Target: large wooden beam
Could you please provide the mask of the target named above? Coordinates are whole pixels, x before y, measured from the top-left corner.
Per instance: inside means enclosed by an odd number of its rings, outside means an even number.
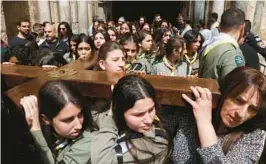
[[[46,81],[56,79],[61,79],[66,80],[72,82],[74,86],[78,88],[84,95],[95,97],[104,98],[111,98],[111,91],[110,86],[118,81],[125,74],[121,73],[113,73],[101,71],[75,70],[72,70],[76,73],[68,75],[63,75],[67,72],[69,72],[69,68],[61,68],[53,72],[49,72],[45,75],[34,79],[13,88],[7,91],[6,93],[15,103],[19,104],[19,100],[24,96],[33,94],[36,95],[41,85],[45,83]],[[158,99],[162,104],[184,106],[185,104],[181,96],[184,92],[185,93],[192,97],[192,94],[190,90],[190,86],[199,86],[209,88],[212,93],[213,97],[213,107],[216,107],[218,98],[220,94],[219,92],[218,85],[216,81],[211,79],[191,78],[177,77],[161,76],[151,75],[141,75],[146,79],[155,87],[157,94]],[[56,78],[51,76],[56,75]]]
[[[41,67],[25,66],[17,65],[11,66],[5,65],[1,65],[2,69],[2,74],[5,78],[8,77],[12,80],[20,78],[23,79],[27,79],[34,78],[18,86],[14,87],[5,93],[18,105],[20,100],[23,96],[32,95],[37,95],[39,88],[47,81],[56,79],[60,79],[69,81],[83,93],[84,95],[93,97],[106,98],[111,98],[111,85],[116,83],[121,77],[125,75],[124,73],[113,73],[101,71],[95,71],[83,70],[86,69],[91,69],[97,62],[97,56],[88,61],[78,60],[72,63],[57,69],[49,70],[45,70]],[[217,81],[210,79],[191,78],[177,77],[161,76],[153,75],[141,75],[151,83],[155,87],[157,94],[158,99],[161,104],[173,105],[182,106],[186,105],[183,100],[181,95],[184,93],[192,97],[192,93],[189,86],[199,86],[209,88],[212,93],[213,97],[213,107],[216,107],[219,95],[220,95],[218,87]],[[23,83],[20,80],[19,83]]]
[[[7,88],[11,88],[20,84],[30,79],[40,76],[44,75],[47,71],[52,71],[50,70],[46,70],[41,67],[28,66],[18,65],[9,65],[1,64],[1,75],[3,75],[4,79],[2,79],[1,83],[6,83]]]
[[[1,64],[1,73],[5,78],[4,80],[8,87],[13,87],[18,85],[28,80],[36,77],[43,76],[45,73],[57,69],[50,69],[34,66],[15,65],[11,65]],[[92,69],[95,65],[97,62],[97,56],[94,56],[94,58],[88,61],[81,60],[77,60],[74,62],[70,64],[63,66],[62,68],[82,69]],[[59,69],[61,68],[56,68]]]
[[[21,77],[26,78],[33,78],[39,76],[41,76],[48,71],[52,71],[46,69],[46,70],[41,67],[30,66],[18,65],[11,65],[1,64],[1,74],[5,76]]]

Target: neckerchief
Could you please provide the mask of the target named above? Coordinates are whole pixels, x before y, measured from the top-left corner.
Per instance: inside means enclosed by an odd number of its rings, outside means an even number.
[[[76,60],[76,56],[77,55],[73,54],[72,55],[73,60]]]
[[[155,58],[154,55],[150,54],[146,54],[144,58],[148,61],[148,64],[149,62],[152,66]]]
[[[163,60],[164,64],[169,68],[171,72],[170,76],[175,76],[176,67],[171,65],[171,64],[166,57],[165,55],[163,58]]]
[[[132,68],[133,63],[137,62],[136,61],[136,60],[134,57],[133,59],[126,63],[126,65],[124,67],[125,70],[128,71]]]
[[[197,55],[198,55],[196,51],[192,58],[188,57],[190,56],[185,55],[185,58],[188,64],[188,67],[187,74],[190,75],[192,71],[192,67],[193,63],[195,63],[197,59]]]

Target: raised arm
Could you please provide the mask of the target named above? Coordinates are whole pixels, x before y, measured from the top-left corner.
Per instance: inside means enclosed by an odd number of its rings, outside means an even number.
[[[191,89],[196,98],[196,100],[194,101],[184,94],[182,96],[188,103],[192,105],[194,115],[196,122],[196,126],[197,124],[199,138],[200,140],[201,148],[203,148],[211,146],[217,143],[217,137],[214,128],[212,124],[212,95],[210,91],[206,88],[196,87],[191,87]]]
[[[39,112],[37,98],[37,97],[32,95],[30,96],[23,97],[20,101],[20,103],[23,107],[25,112],[25,117],[29,127],[32,135],[35,140],[37,146],[40,152],[40,154],[45,164],[54,164],[55,162],[55,160],[51,151],[49,148],[47,143],[42,133],[39,118]]]
[[[245,134],[238,139],[230,151],[226,154],[223,152],[221,143],[218,141],[216,133],[213,126],[211,122],[212,118],[212,98],[209,90],[205,88],[197,87],[191,87],[191,89],[196,98],[195,102],[188,97],[189,96],[183,95],[182,96],[188,103],[192,105],[194,115],[198,131],[198,134],[200,142],[200,146],[197,150],[203,162],[207,164],[233,164],[246,163],[248,164],[255,163],[259,160],[261,153],[262,153],[266,135],[264,131],[260,130],[256,130],[250,133]]]

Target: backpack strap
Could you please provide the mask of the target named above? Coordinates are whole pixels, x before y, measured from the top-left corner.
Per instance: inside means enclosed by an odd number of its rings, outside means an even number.
[[[118,138],[117,143],[117,144],[114,149],[115,149],[116,154],[115,154],[117,158],[118,164],[123,164],[123,154],[125,153],[131,148],[129,144],[127,147],[126,140],[126,136],[127,135],[123,134]],[[159,128],[155,128],[155,135],[158,136],[162,137],[163,138],[167,138],[165,131]],[[135,139],[143,137],[143,134],[134,132],[129,136],[129,139]]]
[[[235,48],[239,47],[236,43],[228,40],[221,40],[219,41],[218,41],[215,43],[211,45],[210,46],[210,47],[203,48],[206,50],[204,51],[203,52],[203,56],[206,56],[208,53],[209,52],[216,47],[222,44],[227,44],[225,43],[233,45]]]
[[[114,149],[115,149],[116,154],[115,154],[117,158],[118,164],[122,164],[123,162],[123,154],[127,152],[128,152],[128,151],[131,147],[129,144],[127,147],[126,140],[126,136],[127,135],[124,134],[120,135],[117,141],[117,144]],[[129,139],[133,139],[140,138],[143,136],[141,133],[139,133],[133,132],[135,133],[131,133],[131,136],[130,134]]]
[[[120,144],[116,145],[118,146],[114,146],[116,147],[114,148],[116,152],[116,154],[115,154],[117,158],[118,164],[123,164],[123,155],[122,148]]]

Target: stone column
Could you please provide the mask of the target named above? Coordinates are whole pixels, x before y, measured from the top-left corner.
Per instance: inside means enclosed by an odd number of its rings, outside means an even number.
[[[70,4],[68,0],[60,0],[59,3],[60,20],[60,22],[65,21],[69,23],[71,23],[71,19],[70,14],[71,10],[70,12]]]
[[[228,8],[231,8],[231,2],[232,4],[231,0],[227,0],[225,1],[224,10],[230,9]]]
[[[2,1],[0,1],[1,7],[1,27],[0,25],[1,31],[1,39],[8,44],[8,40],[6,30],[5,15],[4,16]]]
[[[39,16],[39,20],[41,23],[45,21],[51,22],[51,13],[50,8],[49,1],[38,1]]]
[[[98,0],[94,1],[92,1],[93,9],[93,16],[99,16],[98,13]]]
[[[216,12],[218,15],[218,20],[220,23],[221,16],[224,11],[224,2],[225,4],[224,0],[221,0],[217,1],[213,1],[212,12]]]
[[[204,18],[205,25],[207,25],[208,21],[208,16],[211,11],[212,1],[207,0],[205,3],[205,7]]]
[[[59,8],[58,1],[56,0],[52,0],[51,2],[50,0],[51,15],[52,19],[52,23],[53,23],[57,26],[59,24],[60,20]]]
[[[195,9],[194,11],[195,4],[194,6],[195,2],[190,0],[189,3],[188,11],[190,11],[188,13],[190,14],[186,16],[188,17],[185,17],[185,19],[193,20],[194,14]]]
[[[101,1],[99,1],[98,4],[98,11],[99,19],[105,21],[106,21],[105,6],[105,2]]]
[[[256,5],[257,1],[248,1],[248,8],[245,13],[245,19],[250,20],[253,25],[254,14],[255,14]]]
[[[245,12],[247,9],[248,3],[250,3],[250,1],[235,1],[235,7],[240,9]]]
[[[88,32],[88,20],[87,16],[88,12],[88,8],[87,1],[78,1],[78,15],[79,29],[79,33],[83,33],[87,34]]]
[[[256,5],[255,14],[254,12],[253,26],[252,31],[253,31],[258,34],[260,30],[260,28],[262,21],[261,23],[262,19],[262,16],[264,12],[264,9],[265,1],[257,1]]]
[[[33,25],[35,23],[43,23],[41,22],[40,22],[39,18],[38,3],[37,1],[29,0],[28,2],[29,6],[29,10],[31,25]]]
[[[259,36],[260,36],[262,40],[264,40],[265,45],[266,43],[266,2],[265,0],[263,14],[261,22],[261,26]]]
[[[194,10],[194,20],[193,26],[194,28],[196,24],[201,18],[203,21],[204,17],[205,1],[195,1]]]
[[[71,17],[71,21],[72,19],[71,25],[72,31],[74,34],[78,34],[79,33],[78,29],[79,31],[78,27],[79,23],[78,22],[78,12],[77,1],[72,0],[70,1]]]
[[[93,21],[93,6],[91,1],[88,1],[88,26],[92,25]]]

